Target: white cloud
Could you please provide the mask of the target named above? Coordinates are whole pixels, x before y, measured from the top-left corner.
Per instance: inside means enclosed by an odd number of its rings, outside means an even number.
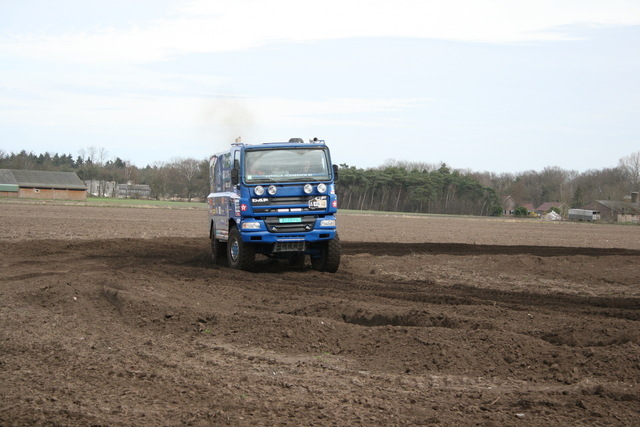
[[[321,2],[304,2],[297,0],[246,0],[226,1],[196,0],[184,3],[168,12],[164,19],[139,24],[135,27],[123,29],[121,24],[69,34],[5,34],[0,40],[0,53],[50,59],[62,62],[115,63],[141,63],[164,60],[175,54],[194,52],[216,52],[246,49],[282,42],[308,42],[316,40],[361,37],[415,37],[498,43],[572,38],[571,34],[563,34],[560,28],[572,24],[603,25],[640,25],[640,2],[612,0],[607,2],[582,0],[544,1],[523,1],[501,0],[484,1],[466,0],[396,0],[390,1],[328,0]]]

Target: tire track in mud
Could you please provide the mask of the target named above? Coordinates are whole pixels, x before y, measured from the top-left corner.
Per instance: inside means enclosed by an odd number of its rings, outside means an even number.
[[[546,246],[526,246],[492,245],[459,244],[449,243],[398,243],[388,242],[384,243],[374,242],[341,242],[343,255],[369,254],[376,256],[404,256],[422,253],[437,255],[441,254],[467,256],[490,255],[528,255],[542,257],[575,256],[579,255],[596,257],[607,256],[640,256],[640,251],[636,250],[617,248],[564,247]]]
[[[570,311],[582,316],[609,317],[636,321],[640,321],[640,298],[614,298],[580,296],[556,293],[546,294],[524,291],[506,291],[480,288],[472,286],[458,284],[453,286],[439,285],[432,281],[412,282],[401,282],[390,279],[373,278],[366,280],[359,278],[338,275],[329,281],[323,282],[298,280],[296,284],[319,294],[325,293],[335,297],[365,299],[372,297],[415,303],[452,306],[463,305],[499,306],[513,310],[522,311],[536,310],[551,313],[561,310],[565,312]]]
[[[159,238],[154,239],[113,239],[76,242],[48,240],[46,246],[48,254],[62,254],[70,260],[103,258],[109,260],[109,268],[118,270],[153,265],[157,273],[161,274],[162,265],[181,268],[180,274],[191,278],[208,277],[211,270],[216,269],[218,281],[227,279],[249,287],[255,282],[263,291],[266,283],[270,286],[304,289],[307,293],[360,300],[372,297],[425,304],[446,305],[479,305],[490,306],[498,304],[516,310],[529,310],[533,307],[548,312],[559,310],[604,317],[611,317],[636,321],[640,320],[640,298],[613,298],[580,296],[557,293],[546,294],[524,291],[510,291],[481,288],[459,284],[455,285],[441,285],[432,280],[417,280],[401,281],[389,277],[374,275],[357,275],[340,269],[337,274],[321,274],[308,269],[301,270],[268,260],[262,262],[265,273],[248,273],[212,266],[207,238]],[[427,243],[419,244],[342,242],[343,255],[404,256],[419,253],[456,255],[461,256],[496,255],[519,255],[526,254],[537,257],[563,256],[568,257],[580,255],[593,257],[622,256],[633,258],[640,257],[640,251],[624,249],[514,246]],[[41,251],[43,242],[37,241],[15,243],[15,249],[27,254]],[[274,275],[265,282],[262,274]]]
[[[127,239],[101,239],[76,241],[56,240],[21,241],[14,243],[2,242],[1,247],[11,247],[19,251],[37,251],[41,254],[60,254],[78,251],[86,254],[97,252],[97,255],[107,258],[117,258],[126,256],[143,258],[160,259],[167,256],[177,261],[179,256],[183,255],[185,264],[206,261],[209,265],[210,253],[199,252],[210,251],[209,238],[165,238],[143,239],[125,238]],[[341,241],[342,255],[369,254],[375,256],[392,256],[397,257],[418,254],[472,256],[487,255],[529,255],[539,257],[578,256],[604,257],[611,256],[640,256],[640,250],[617,248],[568,247],[542,246],[479,245],[475,244],[438,243],[351,242]],[[200,251],[194,256],[192,251]]]
[[[507,291],[481,288],[459,284],[451,286],[442,286],[433,281],[414,281],[400,282],[392,280],[381,280],[375,277],[375,285],[358,284],[356,288],[360,291],[367,289],[379,297],[440,305],[493,305],[500,304],[515,310],[530,310],[532,306],[544,311],[569,310],[577,312],[583,315],[587,312],[591,315],[617,318],[636,321],[640,321],[640,298],[613,298],[580,296],[558,293],[544,294],[525,291]],[[640,257],[640,251],[627,249],[572,247],[484,245],[437,243],[406,244],[402,243],[383,243],[369,242],[365,243],[345,242],[342,246],[344,255],[368,254],[374,256],[407,256],[417,254],[466,256],[495,255],[505,255],[509,256],[526,255],[534,257],[572,257],[577,256],[600,257],[623,256],[637,262],[634,258]],[[351,285],[348,281],[341,284],[345,286]]]

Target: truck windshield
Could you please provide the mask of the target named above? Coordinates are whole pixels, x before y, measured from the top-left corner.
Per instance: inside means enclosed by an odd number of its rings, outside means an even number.
[[[245,150],[244,167],[244,181],[249,183],[312,181],[326,181],[330,179],[330,171],[327,148],[271,148],[267,149]]]

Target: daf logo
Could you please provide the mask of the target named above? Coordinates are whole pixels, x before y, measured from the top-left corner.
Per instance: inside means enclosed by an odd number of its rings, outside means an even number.
[[[268,202],[268,198],[253,198],[251,199],[252,203],[263,203]]]

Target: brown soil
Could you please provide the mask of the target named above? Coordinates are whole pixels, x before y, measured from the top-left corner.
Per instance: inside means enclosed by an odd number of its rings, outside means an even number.
[[[339,425],[492,425],[640,425],[640,227],[490,219],[338,214],[343,251],[342,265],[335,275],[263,260],[260,274],[212,266],[205,210],[81,206],[58,203],[0,202],[0,426]]]

